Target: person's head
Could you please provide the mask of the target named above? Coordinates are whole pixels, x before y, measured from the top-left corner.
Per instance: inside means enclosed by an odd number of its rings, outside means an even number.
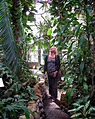
[[[52,46],[50,49],[50,53],[52,53],[56,54],[56,47]]]

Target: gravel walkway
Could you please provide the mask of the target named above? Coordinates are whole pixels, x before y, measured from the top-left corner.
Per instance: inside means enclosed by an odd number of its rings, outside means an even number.
[[[46,119],[69,119],[69,118],[68,114],[64,113],[60,108],[58,105],[60,105],[60,101],[59,100],[60,96],[60,92],[58,92],[58,100],[55,101],[57,102],[52,102],[52,99],[50,99],[46,98],[44,101],[44,108],[46,115]],[[49,95],[48,92],[48,87],[46,87],[47,95]]]

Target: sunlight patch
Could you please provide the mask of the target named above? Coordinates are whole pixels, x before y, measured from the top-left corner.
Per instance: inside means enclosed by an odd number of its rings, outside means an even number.
[[[4,84],[2,78],[0,78],[0,87],[4,87]]]

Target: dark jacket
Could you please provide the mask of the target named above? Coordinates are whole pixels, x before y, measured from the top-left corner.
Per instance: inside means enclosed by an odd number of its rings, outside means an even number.
[[[60,58],[57,54],[55,57],[55,61],[56,71],[59,71],[60,67]],[[46,56],[45,60],[44,69],[44,73],[47,72],[47,60],[48,56]]]

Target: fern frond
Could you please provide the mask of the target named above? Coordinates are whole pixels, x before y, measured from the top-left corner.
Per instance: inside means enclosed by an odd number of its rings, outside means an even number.
[[[18,53],[16,46],[16,44],[14,40],[13,32],[11,28],[9,17],[8,14],[9,16],[8,12],[8,8],[7,4],[4,0],[0,0],[0,41],[1,39],[0,44],[1,47],[0,48],[0,50],[1,52],[3,48],[3,50],[2,54],[4,54],[3,60],[10,69],[15,73],[16,73],[19,66],[19,59],[17,53],[18,55],[17,51]]]

